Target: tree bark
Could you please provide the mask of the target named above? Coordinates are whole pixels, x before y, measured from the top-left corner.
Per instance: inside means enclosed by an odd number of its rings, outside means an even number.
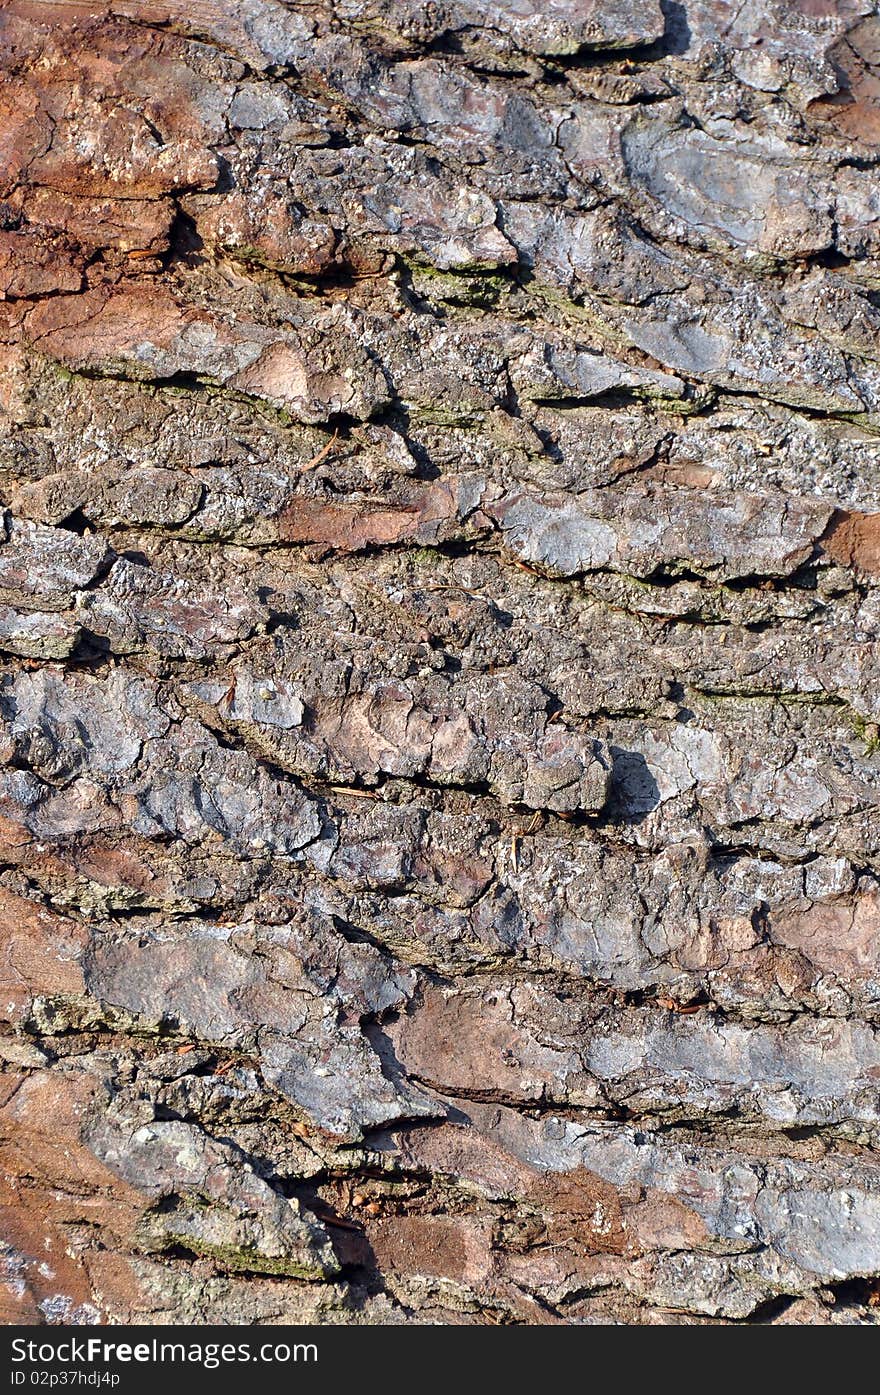
[[[0,6],[0,382],[3,539],[0,548],[0,889],[5,1322],[871,1323],[880,1301],[880,1171],[877,1167],[880,969],[880,360],[880,20],[874,0],[501,0],[369,0],[8,1]]]

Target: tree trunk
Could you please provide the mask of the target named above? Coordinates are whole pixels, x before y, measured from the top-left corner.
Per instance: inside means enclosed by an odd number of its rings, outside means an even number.
[[[866,1323],[880,1300],[877,1011],[880,1000],[880,362],[880,201],[880,22],[874,0],[500,0],[374,0],[7,3],[0,5],[3,74],[0,236],[3,542],[0,551],[3,1125],[7,1322]]]

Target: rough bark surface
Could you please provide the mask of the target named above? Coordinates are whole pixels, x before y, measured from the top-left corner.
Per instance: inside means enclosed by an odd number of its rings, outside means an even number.
[[[0,959],[3,1320],[63,1322],[869,1323],[880,1298],[880,658],[880,15],[874,0],[364,0],[287,4],[266,0],[10,0],[0,7],[0,484],[4,508],[0,556]]]

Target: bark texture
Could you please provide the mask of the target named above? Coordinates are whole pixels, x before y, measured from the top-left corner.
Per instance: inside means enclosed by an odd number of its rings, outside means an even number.
[[[874,0],[344,0],[289,4],[268,0],[9,0],[0,7],[0,491],[0,971],[4,1320],[391,1323],[871,1323],[880,1297],[880,658],[880,19]]]

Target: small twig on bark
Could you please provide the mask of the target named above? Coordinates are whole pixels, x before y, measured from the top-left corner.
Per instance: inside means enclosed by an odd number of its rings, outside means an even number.
[[[305,473],[315,467],[325,459],[337,441],[339,435],[338,430],[334,430],[333,436],[316,455],[301,467],[301,473]]]

